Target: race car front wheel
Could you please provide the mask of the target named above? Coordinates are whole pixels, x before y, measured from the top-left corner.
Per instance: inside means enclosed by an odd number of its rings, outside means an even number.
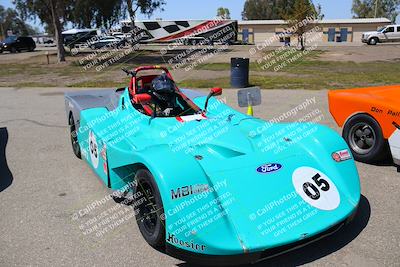
[[[349,119],[347,123],[345,124],[343,132],[343,137],[348,144],[356,160],[367,163],[376,163],[381,161],[387,158],[389,150],[387,140],[384,139],[382,131],[380,126],[376,120],[370,116],[366,114],[358,114]]]
[[[157,248],[164,248],[165,244],[165,222],[164,211],[161,197],[156,183],[151,173],[145,169],[141,169],[136,174],[135,179],[137,183],[136,186],[136,193],[139,197],[136,201],[138,204],[135,211],[137,223],[140,231],[143,237],[150,246]]]
[[[71,114],[69,118],[70,135],[72,147],[74,153],[77,158],[81,159],[81,155],[80,146],[78,140],[76,128],[74,118],[72,114]]]

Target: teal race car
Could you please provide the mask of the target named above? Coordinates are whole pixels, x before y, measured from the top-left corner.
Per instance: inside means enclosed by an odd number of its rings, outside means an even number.
[[[66,109],[71,132],[72,149],[76,156],[85,160],[116,199],[129,199],[135,213],[139,229],[147,243],[179,259],[200,264],[227,265],[253,263],[305,245],[337,231],[354,217],[360,200],[360,183],[355,163],[346,142],[334,131],[327,127],[310,122],[304,123],[275,123],[248,116],[233,109],[215,97],[222,94],[222,88],[212,88],[207,96],[201,92],[178,88],[167,69],[159,66],[148,66],[124,71],[131,77],[129,87],[112,90],[77,91],[65,94]]]

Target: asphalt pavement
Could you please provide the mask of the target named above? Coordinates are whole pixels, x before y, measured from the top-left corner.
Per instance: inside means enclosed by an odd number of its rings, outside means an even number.
[[[74,89],[53,88],[17,89],[0,87],[0,266],[190,266],[153,249],[142,238],[135,221],[125,206],[116,203],[108,198],[107,190],[99,181],[88,166],[72,154],[62,92]],[[376,166],[357,163],[362,185],[362,197],[359,212],[352,223],[333,235],[303,248],[261,263],[255,266],[291,266],[304,264],[314,266],[400,266],[400,175],[393,166]],[[265,119],[279,116],[294,108],[308,99],[315,97],[316,102],[295,116],[284,119],[288,121],[298,118],[312,109],[318,109],[324,114],[321,123],[340,131],[335,125],[328,111],[327,102],[327,91],[283,90],[263,91],[263,105],[255,108],[255,115]],[[95,231],[89,227],[96,218],[118,213],[119,217],[111,221],[107,231]],[[236,90],[225,90],[223,95],[229,104],[236,108]],[[80,212],[88,214],[77,219],[76,214]]]

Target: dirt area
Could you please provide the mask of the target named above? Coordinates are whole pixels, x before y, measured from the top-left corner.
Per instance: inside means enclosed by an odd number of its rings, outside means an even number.
[[[330,61],[350,61],[358,63],[364,62],[385,61],[400,61],[400,44],[379,44],[375,46],[364,45],[360,47],[332,47],[328,49],[323,49],[324,53],[319,56],[319,60]]]
[[[320,56],[319,60],[336,61],[371,62],[384,60],[400,60],[400,43],[394,43],[392,44],[379,44],[375,46],[370,46],[366,45],[356,46],[345,45],[325,47],[321,46],[317,48],[325,53]],[[253,62],[263,55],[259,52],[254,55],[250,55],[250,50],[255,49],[254,45],[243,46],[239,45],[237,46],[230,46],[226,53],[219,53],[207,60],[207,63],[227,63],[233,57],[249,57]],[[46,58],[45,55],[46,51],[51,54],[55,54],[55,47],[39,47],[33,52],[26,52],[13,54],[6,52],[0,54],[0,64],[9,63],[14,63],[17,61],[24,61],[33,57],[41,57],[44,63]],[[152,56],[153,56],[159,60],[161,56],[160,50],[166,47],[165,46],[157,45],[149,45],[144,46],[145,50],[150,52]],[[262,51],[271,51],[276,49],[279,47],[270,47]],[[184,50],[191,47],[182,46],[178,50]],[[168,58],[167,56],[164,60],[166,62]],[[75,58],[80,59],[79,55]]]
[[[264,50],[258,50],[256,46],[230,46],[221,52],[222,46],[215,46],[213,50],[206,51],[204,59],[200,57],[182,66],[175,65],[183,61],[179,56],[193,47],[182,47],[166,50],[167,46],[153,45],[143,46],[141,50],[128,53],[104,68],[97,69],[103,62],[87,67],[93,61],[93,50],[84,50],[74,56],[67,53],[67,62],[62,64],[56,64],[56,51],[54,47],[39,47],[37,51],[12,54],[8,53],[0,54],[0,86],[21,87],[52,87],[56,86],[73,87],[110,87],[125,86],[128,80],[121,68],[132,68],[142,65],[165,65],[170,69],[177,82],[182,82],[182,86],[201,88],[208,88],[212,86],[220,86],[229,87],[230,67],[230,58],[235,57],[249,57],[251,62],[250,83],[265,89],[302,89],[307,88],[314,89],[345,88],[350,86],[379,85],[400,83],[397,77],[400,58],[400,44],[385,44],[374,46],[363,45],[358,47],[342,45],[338,47],[320,47],[295,61],[287,63],[285,58],[282,62],[285,67],[277,71],[272,68],[266,69],[262,68],[274,59],[270,58],[265,59],[266,55],[279,47],[270,47]],[[104,53],[98,53],[94,58],[100,58],[107,55],[108,51]],[[46,53],[50,54],[50,65],[47,65]],[[119,50],[115,54],[126,53],[126,50]],[[199,48],[192,53],[200,53],[203,49]],[[192,67],[186,68],[193,62],[197,62]],[[264,57],[262,64],[256,63]]]
[[[8,52],[4,52],[0,54],[0,64],[9,63],[14,63],[17,61],[24,61],[33,57],[43,55],[43,58],[45,58],[45,53],[48,52],[51,54],[55,54],[56,48],[54,47],[38,47],[32,52],[27,52],[15,53],[15,54]]]

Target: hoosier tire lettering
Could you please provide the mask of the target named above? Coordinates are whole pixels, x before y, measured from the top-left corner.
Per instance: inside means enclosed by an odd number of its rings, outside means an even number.
[[[204,251],[205,247],[205,245],[203,245],[197,244],[192,241],[184,241],[177,238],[176,238],[174,234],[168,233],[168,235],[167,242],[178,245],[182,247],[190,248],[194,250],[200,251]]]

